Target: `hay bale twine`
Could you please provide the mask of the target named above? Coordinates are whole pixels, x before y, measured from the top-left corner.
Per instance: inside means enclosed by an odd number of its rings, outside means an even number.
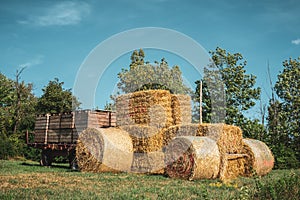
[[[135,124],[143,125],[154,126],[158,128],[168,127],[168,126],[172,125],[173,121],[172,117],[171,100],[171,95],[169,91],[165,90],[147,90],[145,91],[140,91],[132,93],[119,96],[116,100],[116,105],[117,113],[116,111],[117,122],[117,126],[132,125],[137,125]]]
[[[172,102],[171,106],[172,108],[173,125],[186,124],[190,124],[192,120],[191,105],[191,97],[188,95],[176,94],[172,94],[172,99],[171,97]]]
[[[179,178],[191,180],[202,179],[212,179],[217,178],[219,172],[220,162],[220,154],[216,142],[208,137],[183,136],[181,137],[177,137],[173,140],[170,143],[166,148],[165,154],[166,174],[173,178]]]
[[[90,172],[113,172],[130,171],[133,156],[132,154],[133,148],[131,139],[128,133],[118,128],[88,128],[83,131],[79,136],[76,148],[76,157],[78,161],[78,165],[81,171]]]
[[[251,176],[256,173],[257,175],[262,176],[267,174],[271,171],[274,166],[274,159],[273,155],[271,151],[266,144],[258,140],[252,139],[243,139],[244,151],[244,153],[248,155],[248,156],[245,161],[245,175],[247,176]]]

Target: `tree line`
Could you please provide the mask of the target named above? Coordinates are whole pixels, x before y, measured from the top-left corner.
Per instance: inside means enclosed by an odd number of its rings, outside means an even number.
[[[53,80],[49,81],[48,85],[43,88],[41,97],[36,97],[33,93],[33,83],[26,84],[24,81],[21,81],[21,75],[24,68],[16,72],[14,80],[7,78],[4,74],[0,73],[0,159],[5,159],[17,156],[24,156],[30,159],[38,159],[39,154],[38,150],[26,146],[25,141],[25,132],[34,130],[35,119],[37,114],[69,112],[72,111],[72,103],[75,108],[79,108],[80,104],[76,97],[73,96],[70,89],[65,89],[63,86],[64,82],[61,82],[57,77]]]
[[[204,74],[200,80],[195,81],[195,89],[188,88],[183,82],[182,73],[178,65],[170,67],[165,58],[151,64],[145,60],[145,54],[142,49],[133,51],[129,67],[122,68],[118,75],[119,80],[118,84],[119,94],[151,89],[165,89],[173,93],[191,95],[194,103],[193,114],[193,122],[199,122],[199,101],[200,83],[202,87],[202,121],[206,123],[221,122],[241,127],[244,137],[254,138],[265,142],[271,149],[274,155],[276,168],[298,168],[300,164],[300,139],[299,135],[300,129],[300,58],[295,59],[291,58],[283,62],[282,68],[274,85],[270,79],[272,95],[267,106],[261,106],[261,119],[250,117],[245,113],[253,111],[254,106],[261,101],[261,88],[256,86],[256,75],[246,73],[247,62],[241,53],[231,53],[219,47],[210,52],[213,63],[204,68]],[[24,130],[33,130],[36,114],[68,112],[72,110],[72,101],[75,108],[79,108],[80,102],[72,94],[70,89],[64,89],[63,83],[56,78],[48,83],[43,89],[42,97],[33,96],[33,85],[20,81],[22,70],[16,72],[15,80],[8,79],[4,74],[0,74],[0,159],[21,155],[30,158],[37,156],[36,150],[25,146]],[[114,109],[114,103],[105,104],[105,109]],[[117,97],[111,96],[113,100]]]

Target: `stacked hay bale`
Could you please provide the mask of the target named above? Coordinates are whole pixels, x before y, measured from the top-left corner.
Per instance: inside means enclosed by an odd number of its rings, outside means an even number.
[[[166,173],[171,177],[175,178],[179,178],[191,180],[202,179],[213,179],[218,177],[219,170],[220,164],[220,154],[217,145],[215,141],[208,137],[183,136],[181,137],[177,137],[173,140],[169,144],[166,149],[166,154],[165,152],[166,159],[165,159],[167,167],[166,168]]]
[[[245,160],[245,176],[251,176],[255,174],[259,175],[260,176],[265,175],[271,171],[274,166],[274,158],[271,151],[270,150],[266,144],[258,140],[250,139],[243,139],[244,151],[244,153],[248,155]]]
[[[173,125],[186,124],[190,124],[192,120],[191,107],[191,97],[187,95],[175,94],[173,94],[172,97],[172,105],[171,103],[172,110]]]
[[[130,125],[128,126],[122,126],[122,129],[129,133],[133,144],[133,159],[131,167],[131,171],[137,173],[164,174],[164,154],[162,150],[163,144],[163,131],[156,127],[151,126],[139,125]]]
[[[169,91],[163,90],[149,90],[145,91],[141,91],[119,96],[116,101],[117,113],[117,125],[125,131],[129,133],[133,144],[133,159],[131,168],[132,172],[141,173],[164,173],[164,154],[162,150],[164,138],[163,135],[163,130],[173,124],[171,104],[171,95]]]
[[[231,179],[243,174],[244,170],[244,159],[245,155],[243,153],[242,131],[239,127],[220,123],[221,124],[200,124],[199,129],[201,135],[206,136],[216,141],[217,145],[218,145],[221,157],[221,162],[219,176],[221,180]]]
[[[117,120],[117,126],[132,125],[144,125],[153,126],[159,128],[164,128],[170,126],[173,122],[171,104],[171,95],[169,91],[163,90],[148,90],[146,91],[141,91],[123,95],[119,96],[116,101],[116,105],[117,113],[116,112]]]
[[[158,131],[161,130],[155,127],[140,125],[132,125],[130,126],[122,126],[121,128],[127,132],[128,132],[133,144],[133,152],[140,153],[150,152],[157,151],[161,150],[163,146],[163,136],[162,131]]]
[[[128,133],[118,128],[88,128],[82,132],[79,136],[78,142],[76,148],[76,156],[80,170],[86,172],[113,172],[130,171],[132,160],[133,154],[132,156],[133,148],[131,139]]]

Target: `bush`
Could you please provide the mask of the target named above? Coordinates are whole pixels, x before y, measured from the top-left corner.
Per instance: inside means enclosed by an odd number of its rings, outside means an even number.
[[[16,150],[12,141],[8,138],[4,132],[0,132],[0,159],[6,159],[16,156],[17,154]]]
[[[271,179],[263,183],[258,179],[256,179],[256,194],[255,192],[252,199],[276,199],[280,200],[285,199],[292,199],[290,200],[296,199],[300,199],[300,191],[299,187],[300,183],[300,174],[292,171],[291,173],[285,176],[282,176],[282,178],[277,180]]]

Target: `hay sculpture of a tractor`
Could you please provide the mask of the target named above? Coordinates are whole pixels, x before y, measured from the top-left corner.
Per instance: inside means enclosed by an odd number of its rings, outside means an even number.
[[[239,176],[251,176],[254,172],[258,175],[264,175],[270,172],[274,165],[274,158],[269,148],[263,142],[252,139],[243,139],[241,128],[235,126],[223,124],[195,124],[191,123],[191,100],[189,96],[172,94],[168,91],[164,90],[146,90],[118,96],[116,103],[116,127],[102,128],[97,127],[95,128],[88,127],[80,133],[76,147],[76,155],[79,167],[81,171],[103,172],[119,172],[123,171],[128,172],[154,174],[165,174],[173,178],[179,178],[191,180],[198,179],[212,179],[217,178],[224,180],[235,178]]]

